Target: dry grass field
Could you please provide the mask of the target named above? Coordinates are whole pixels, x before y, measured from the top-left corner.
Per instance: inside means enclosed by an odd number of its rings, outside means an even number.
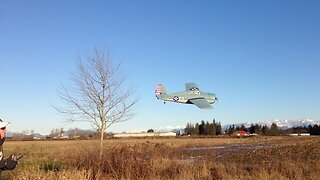
[[[105,145],[103,161],[99,161],[98,154],[98,141],[92,140],[41,141],[7,141],[4,146],[5,156],[12,154],[21,154],[26,152],[30,152],[27,156],[22,159],[15,170],[11,171],[4,171],[2,174],[2,179],[75,179],[79,180],[94,179],[317,179],[320,175],[320,137],[292,137],[281,136],[277,137],[266,137],[232,138],[223,137],[215,138],[194,138],[190,137],[182,138],[159,138],[137,139],[109,139],[104,141]]]

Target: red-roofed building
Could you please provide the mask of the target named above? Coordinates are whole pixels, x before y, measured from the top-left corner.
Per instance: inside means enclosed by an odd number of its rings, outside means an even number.
[[[234,131],[233,135],[238,136],[249,136],[250,134],[250,133],[244,130],[239,130],[235,132]]]

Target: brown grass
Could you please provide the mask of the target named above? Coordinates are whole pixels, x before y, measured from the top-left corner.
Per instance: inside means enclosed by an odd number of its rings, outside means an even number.
[[[40,141],[18,142],[6,142],[4,149],[6,155],[26,152],[31,151],[21,162],[15,170],[11,172],[7,171],[2,173],[2,178],[9,179],[76,179],[80,180],[85,179],[317,179],[320,174],[320,138],[316,137],[286,137],[281,137],[227,138],[187,138],[121,139],[105,140],[105,145],[103,161],[98,161],[98,141],[81,140],[75,141]]]

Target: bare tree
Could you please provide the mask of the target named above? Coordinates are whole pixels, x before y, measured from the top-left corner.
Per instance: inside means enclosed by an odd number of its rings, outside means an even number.
[[[133,117],[133,106],[136,104],[137,100],[133,95],[133,90],[126,88],[126,78],[120,70],[120,64],[113,64],[112,58],[109,53],[106,54],[96,49],[93,55],[89,55],[84,58],[79,57],[77,65],[77,70],[73,75],[71,87],[62,86],[61,90],[58,91],[60,97],[66,105],[62,108],[55,108],[62,113],[68,115],[67,121],[85,121],[90,123],[98,130],[100,137],[100,159],[102,155],[104,133],[111,125],[128,120]]]

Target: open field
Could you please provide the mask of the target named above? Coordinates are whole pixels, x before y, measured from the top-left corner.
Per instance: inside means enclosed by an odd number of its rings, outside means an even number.
[[[222,138],[159,138],[137,139],[109,139],[104,141],[105,145],[103,161],[99,163],[98,152],[98,141],[90,140],[46,141],[7,141],[4,146],[5,156],[12,154],[20,154],[31,151],[21,162],[14,171],[6,171],[2,173],[2,179],[76,179],[80,180],[85,179],[317,179],[320,175],[320,137],[294,137],[278,136],[280,137]]]

